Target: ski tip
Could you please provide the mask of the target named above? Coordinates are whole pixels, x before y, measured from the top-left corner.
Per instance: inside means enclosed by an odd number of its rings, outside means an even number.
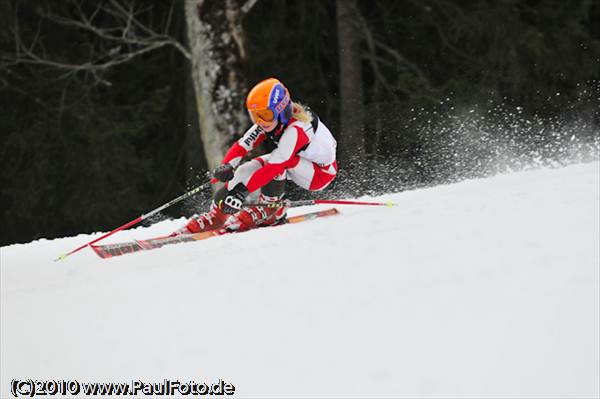
[[[67,255],[65,254],[63,254],[59,256],[53,260],[54,262],[61,261],[65,259],[66,259]]]
[[[387,207],[399,206],[398,205],[398,204],[392,202],[388,202],[386,203]]]

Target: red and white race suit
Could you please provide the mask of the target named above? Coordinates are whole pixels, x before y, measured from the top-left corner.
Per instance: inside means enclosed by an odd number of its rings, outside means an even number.
[[[302,122],[293,118],[289,122],[284,128],[278,127],[273,132],[267,133],[259,126],[255,124],[229,149],[222,163],[228,163],[235,167],[238,166],[243,156],[256,147],[267,138],[273,141],[278,147],[269,154],[260,156],[242,165],[235,171],[234,178],[227,183],[229,188],[235,187],[238,183],[242,183],[248,188],[249,192],[253,192],[273,180],[289,179],[301,187],[313,191],[319,191],[328,186],[335,177],[337,173],[336,152],[337,142],[329,130],[315,115],[315,120],[311,123]]]

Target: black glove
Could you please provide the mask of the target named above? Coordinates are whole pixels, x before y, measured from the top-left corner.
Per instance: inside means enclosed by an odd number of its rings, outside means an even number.
[[[231,164],[227,163],[226,163],[222,165],[221,165],[214,170],[213,173],[213,177],[218,180],[222,182],[226,182],[232,179],[234,175],[234,168]]]
[[[243,183],[238,183],[233,189],[228,192],[222,201],[220,201],[219,206],[224,213],[229,214],[234,214],[241,210],[245,199],[248,195],[248,191],[246,187]]]

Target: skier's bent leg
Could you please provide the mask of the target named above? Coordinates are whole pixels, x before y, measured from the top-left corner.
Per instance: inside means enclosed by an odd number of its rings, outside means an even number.
[[[284,175],[277,177],[273,180],[261,188],[261,193],[257,202],[275,205],[271,207],[257,206],[251,206],[243,208],[240,212],[233,216],[227,223],[226,227],[230,230],[243,231],[262,226],[267,226],[280,223],[285,220],[287,207],[280,203],[284,193],[285,185]]]
[[[299,161],[296,166],[287,170],[288,178],[301,187],[311,191],[320,191],[327,187],[335,178],[337,174],[337,162],[327,165],[319,165],[306,159],[299,157]]]

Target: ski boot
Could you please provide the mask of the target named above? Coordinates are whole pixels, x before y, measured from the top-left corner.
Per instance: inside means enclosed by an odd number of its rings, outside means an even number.
[[[283,204],[279,206],[269,207],[256,206],[246,207],[231,217],[223,227],[228,231],[235,231],[239,232],[248,230],[259,227],[281,224],[285,222],[287,214],[287,207]],[[271,197],[266,196],[261,193],[258,202],[268,204],[281,203],[281,196]]]
[[[230,216],[222,212],[220,208],[213,202],[209,211],[199,215],[193,215],[184,227],[179,230],[175,233],[176,235],[187,234],[193,234],[208,231],[215,230],[223,227],[225,223]]]

